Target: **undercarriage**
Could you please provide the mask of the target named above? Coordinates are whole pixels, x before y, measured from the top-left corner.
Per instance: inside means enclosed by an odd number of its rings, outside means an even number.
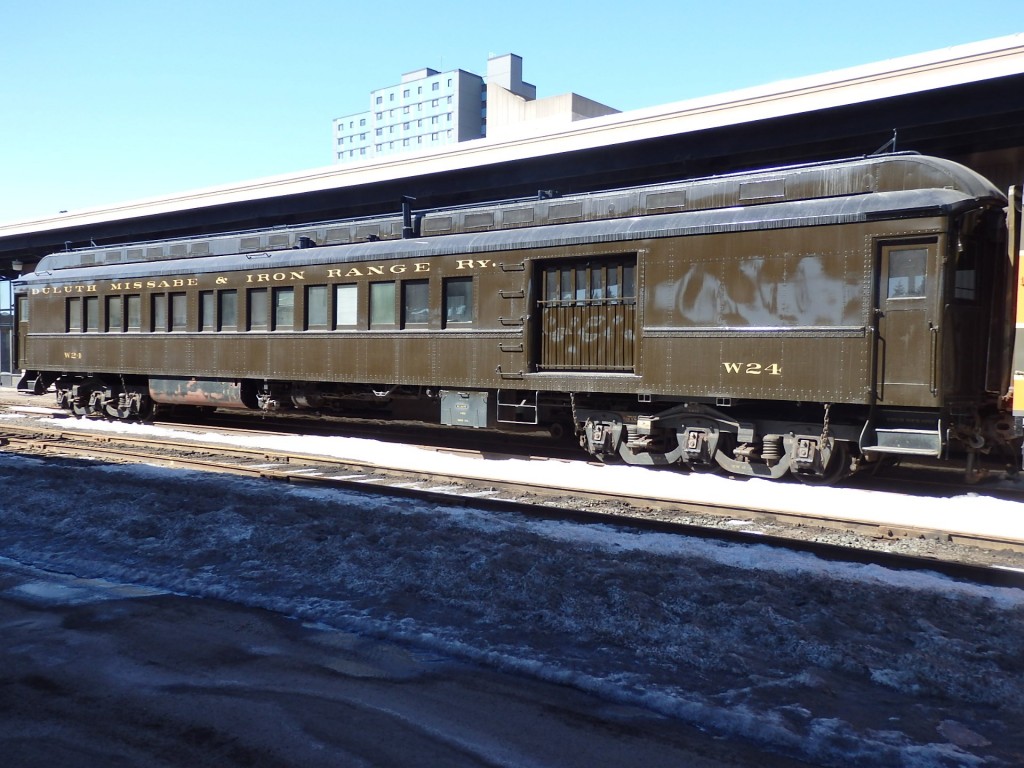
[[[996,452],[1012,458],[1012,467],[1019,467],[1020,435],[1007,413],[991,408],[972,409],[957,417],[925,411],[893,410],[833,404],[746,403],[721,406],[698,402],[684,402],[653,412],[575,406],[573,412],[580,446],[600,460],[647,466],[679,465],[693,471],[721,471],[732,475],[778,479],[788,474],[806,484],[832,484],[861,471],[891,465],[906,457],[948,458],[951,449],[965,453],[967,480],[978,480],[979,457]]]
[[[41,393],[53,385],[58,406],[75,416],[139,422],[152,418],[158,409],[183,408],[197,409],[230,408],[268,412],[301,411],[335,415],[414,414],[411,418],[453,426],[507,429],[548,428],[555,437],[573,429],[582,448],[600,461],[645,466],[676,466],[697,472],[718,471],[738,476],[780,479],[788,475],[808,484],[834,484],[859,471],[890,465],[908,456],[947,458],[952,447],[965,453],[968,479],[976,479],[979,456],[994,453],[1019,456],[1021,435],[1009,414],[992,403],[969,407],[959,404],[954,415],[923,410],[902,410],[843,404],[768,402],[676,402],[647,400],[644,412],[629,397],[506,390],[448,390],[398,385],[242,380],[219,380],[108,375],[38,373],[24,379],[19,387]]]

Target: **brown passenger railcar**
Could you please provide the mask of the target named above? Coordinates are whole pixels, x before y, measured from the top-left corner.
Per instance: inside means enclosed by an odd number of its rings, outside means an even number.
[[[940,456],[957,440],[971,452],[1009,445],[1018,435],[1000,402],[1009,387],[1010,308],[1014,293],[1005,244],[1005,197],[983,178],[948,161],[912,155],[895,155],[710,178],[649,187],[274,231],[54,254],[17,283],[20,361],[39,390],[55,383],[60,404],[77,414],[144,419],[155,403],[346,411],[355,405],[415,398],[430,403],[441,423],[468,426],[570,425],[591,454],[643,464],[710,465],[749,475],[830,481],[883,458],[910,454]]]

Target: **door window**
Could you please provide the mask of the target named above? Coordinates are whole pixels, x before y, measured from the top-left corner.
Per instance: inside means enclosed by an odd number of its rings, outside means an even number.
[[[910,249],[895,249],[889,252],[888,286],[887,299],[911,298],[920,298],[925,296],[926,286],[927,250],[923,248],[914,248]]]

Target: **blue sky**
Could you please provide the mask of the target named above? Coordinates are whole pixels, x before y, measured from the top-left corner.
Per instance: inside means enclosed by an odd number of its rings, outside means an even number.
[[[402,73],[427,66],[442,70],[461,68],[483,75],[489,55],[515,52],[524,58],[524,79],[537,85],[538,98],[572,91],[625,111],[1022,32],[1020,0],[989,0],[973,8],[949,0],[839,3],[735,0],[719,3],[660,0],[641,2],[530,0],[495,4],[473,1],[363,3],[322,0],[176,0],[172,2],[53,0],[33,4],[0,0],[0,223],[323,166],[331,163],[331,118],[367,109],[370,89],[397,83]]]

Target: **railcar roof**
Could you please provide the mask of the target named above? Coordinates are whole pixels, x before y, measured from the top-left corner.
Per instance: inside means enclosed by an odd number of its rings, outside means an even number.
[[[1001,192],[980,175],[953,161],[907,153],[777,168],[541,200],[523,200],[416,214],[420,235],[448,236],[476,231],[511,230],[611,219],[622,219],[680,211],[706,211],[725,208],[765,206],[784,201],[794,202],[932,189],[955,189],[967,198],[1003,200]],[[55,253],[45,257],[35,268],[39,272],[146,262],[176,261],[184,257],[205,257],[287,250],[307,241],[321,247],[373,240],[394,240],[402,237],[402,217],[393,216],[325,223],[298,227]],[[772,208],[761,217],[766,221]]]
[[[950,213],[978,204],[978,198],[959,189],[929,188],[859,195],[622,218],[434,237],[368,242],[303,249],[213,256],[204,259],[186,258],[149,263],[117,264],[63,269],[52,272],[38,270],[17,280],[16,285],[40,283],[110,280],[260,269],[280,269],[354,262],[418,259],[450,255],[474,255],[518,250],[561,247],[591,243],[624,243],[660,238],[706,234],[827,225]]]

